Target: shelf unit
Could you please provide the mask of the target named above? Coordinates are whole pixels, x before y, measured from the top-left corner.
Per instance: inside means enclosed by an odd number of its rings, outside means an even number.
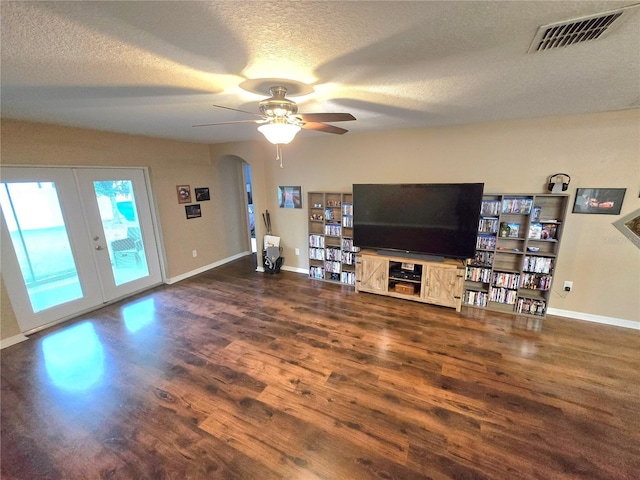
[[[468,260],[465,277],[464,305],[520,315],[542,317],[546,315],[568,203],[568,195],[546,194],[490,194],[483,196],[474,258]]]
[[[356,266],[357,274],[356,291],[388,296],[454,308],[460,312],[464,277],[464,261],[449,259],[440,262],[385,255],[372,251],[365,250],[358,254]]]
[[[355,253],[353,245],[353,202],[351,193],[317,192],[308,192],[309,224],[308,228],[309,236],[309,274],[310,278],[354,286],[356,281],[355,268]]]

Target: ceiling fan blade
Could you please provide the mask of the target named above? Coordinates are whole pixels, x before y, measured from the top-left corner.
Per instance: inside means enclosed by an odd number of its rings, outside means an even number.
[[[229,124],[250,123],[254,123],[258,124],[260,123],[264,123],[268,120],[241,120],[239,121],[217,122],[216,123],[200,124],[192,125],[192,127],[212,126],[219,125]]]
[[[298,114],[295,116],[299,118],[305,122],[329,122],[352,121],[357,119],[354,116],[348,113],[310,113],[306,114]]]
[[[348,132],[348,130],[330,125],[318,122],[307,122],[302,125],[302,128],[312,130],[324,132],[326,133],[341,134]]]
[[[264,118],[264,116],[262,115],[251,112],[246,111],[230,107],[214,104],[212,106],[229,110],[243,113]]]

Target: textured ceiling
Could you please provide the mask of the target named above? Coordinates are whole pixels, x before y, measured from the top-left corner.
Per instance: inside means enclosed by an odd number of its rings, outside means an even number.
[[[492,2],[380,1],[181,2],[127,1],[19,2],[1,1],[1,117],[21,119],[209,143],[262,138],[253,123],[193,128],[193,124],[250,119],[249,115],[212,107],[213,103],[258,113],[258,102],[269,94],[245,91],[240,85],[254,78],[287,78],[313,87],[311,94],[293,97],[302,112],[350,112],[358,121],[336,124],[353,132],[426,126],[438,126],[640,107],[640,8],[629,7],[607,35],[593,41],[533,54],[526,53],[539,26],[632,5],[616,1],[496,1]],[[298,135],[315,136],[328,134],[305,130]]]

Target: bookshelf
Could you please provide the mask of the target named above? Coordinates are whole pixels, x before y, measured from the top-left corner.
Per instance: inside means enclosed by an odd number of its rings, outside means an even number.
[[[353,246],[353,209],[351,193],[316,192],[308,192],[309,219],[308,234],[309,240],[309,274],[310,278],[353,286],[355,285],[355,254]]]
[[[535,317],[544,317],[548,307],[561,238],[568,205],[568,195],[546,194],[490,194],[483,197],[478,227],[475,256],[467,261],[463,302],[465,306],[489,309],[495,311]]]

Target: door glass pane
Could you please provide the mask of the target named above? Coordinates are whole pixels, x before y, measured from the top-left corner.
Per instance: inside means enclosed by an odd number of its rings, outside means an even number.
[[[141,232],[132,184],[130,180],[93,181],[106,243],[110,257],[115,284],[119,285],[148,276],[149,272]]]
[[[84,298],[60,205],[55,183],[51,182],[0,183],[0,203],[11,238],[33,311],[38,312],[76,299]]]

